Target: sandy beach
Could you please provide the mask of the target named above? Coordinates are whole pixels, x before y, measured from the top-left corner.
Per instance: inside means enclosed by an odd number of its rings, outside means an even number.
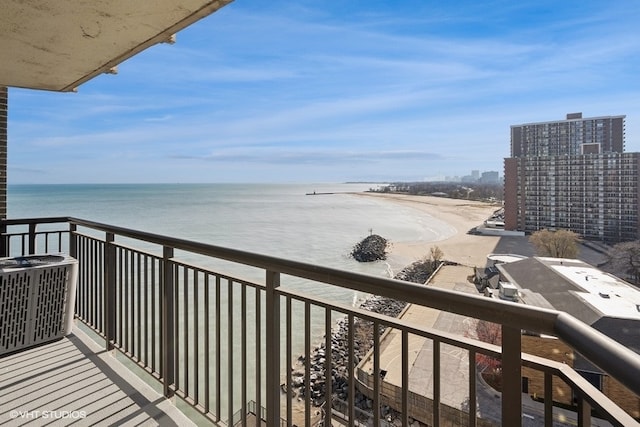
[[[370,192],[372,193],[356,193],[360,196],[382,198],[417,210],[424,215],[435,222],[447,224],[454,229],[453,234],[435,242],[417,241],[391,241],[388,259],[393,269],[408,265],[428,255],[431,247],[437,246],[444,252],[444,259],[468,266],[484,266],[486,262],[486,256],[493,251],[499,241],[499,237],[466,234],[469,230],[482,224],[499,206],[493,205],[483,202],[427,196],[420,196]]]
[[[456,266],[447,267],[439,272],[447,271],[446,283],[437,286],[452,290],[455,283],[467,283],[475,292],[475,287],[467,282],[467,277],[474,272],[472,267],[486,265],[487,255],[493,252],[501,237],[466,234],[471,228],[479,226],[500,207],[482,202],[426,196],[365,192],[367,193],[352,193],[358,196],[383,198],[390,203],[396,203],[416,210],[416,216],[426,224],[432,221],[434,229],[443,230],[442,239],[435,241],[414,240],[404,241],[390,241],[387,263],[395,273],[416,261],[428,256],[432,247],[437,246],[442,250],[445,260],[457,262],[463,266]],[[403,316],[414,317],[418,316],[422,324],[431,318],[434,322],[440,312],[417,306],[415,310],[406,310]],[[294,405],[294,417],[302,417],[304,412],[300,402]],[[392,343],[384,347],[393,354],[398,345]],[[388,377],[398,376],[396,369],[389,369]],[[418,340],[417,349],[422,348],[423,340]],[[416,350],[412,353],[414,360],[420,352]]]

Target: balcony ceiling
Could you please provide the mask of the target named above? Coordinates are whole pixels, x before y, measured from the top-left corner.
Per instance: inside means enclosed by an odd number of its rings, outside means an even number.
[[[96,76],[111,70],[118,64],[157,43],[169,41],[174,34],[198,20],[218,10],[233,0],[155,0],[151,1],[113,0],[3,0],[0,13],[0,86],[16,87],[58,91],[71,91]]]

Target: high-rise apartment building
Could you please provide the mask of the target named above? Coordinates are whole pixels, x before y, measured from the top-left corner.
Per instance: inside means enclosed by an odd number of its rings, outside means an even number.
[[[589,118],[582,118],[582,113],[567,114],[566,120],[549,122],[533,123],[511,126],[511,157],[522,157],[594,154],[617,152],[621,154],[624,150],[624,124],[625,116],[612,116]]]
[[[545,228],[551,230],[566,229],[576,232],[584,238],[612,243],[640,238],[638,231],[640,227],[638,211],[640,196],[640,153],[624,153],[625,116],[615,116],[583,118],[581,113],[567,114],[567,119],[562,121],[524,124],[511,126],[511,157],[505,160],[505,229],[532,232]]]

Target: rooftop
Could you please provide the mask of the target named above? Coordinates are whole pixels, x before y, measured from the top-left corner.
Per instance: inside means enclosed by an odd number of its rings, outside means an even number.
[[[636,288],[616,277],[601,271],[596,268],[583,263],[585,265],[560,265],[554,264],[550,266],[565,278],[584,290],[584,292],[576,292],[584,301],[606,316],[625,318],[640,320],[640,291]]]
[[[620,279],[577,259],[570,259],[539,257],[532,257],[520,261],[496,265],[502,277],[520,288],[520,300],[525,304],[564,311],[640,353],[640,290]]]
[[[541,122],[533,122],[514,125],[511,125],[511,129],[526,126],[540,125],[549,124],[553,124],[563,122],[576,122],[592,120],[621,119],[625,119],[627,115],[612,115],[610,116],[584,117],[578,117],[561,119]]]

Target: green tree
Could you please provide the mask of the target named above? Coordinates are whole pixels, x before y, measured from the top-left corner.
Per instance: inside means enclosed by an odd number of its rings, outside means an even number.
[[[529,239],[530,243],[535,247],[537,255],[542,256],[558,258],[576,258],[578,254],[580,238],[577,233],[567,230],[562,230],[552,231],[545,229],[532,233]]]

